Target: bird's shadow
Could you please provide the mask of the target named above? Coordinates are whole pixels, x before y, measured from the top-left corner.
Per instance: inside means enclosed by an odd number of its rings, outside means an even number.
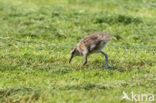
[[[111,70],[115,70],[122,69],[122,67],[111,66],[107,69]]]
[[[124,68],[123,67],[115,66],[109,66],[107,69],[105,65],[97,66],[85,65],[85,66],[80,68],[85,69],[97,69],[104,70],[115,71],[116,70],[117,71],[124,72]]]

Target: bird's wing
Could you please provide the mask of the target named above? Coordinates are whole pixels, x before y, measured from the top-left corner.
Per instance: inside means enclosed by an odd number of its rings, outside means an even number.
[[[98,45],[99,43],[100,45],[101,40],[99,36],[100,35],[94,34],[89,36],[88,36],[83,39],[80,43],[82,43],[87,49],[88,47],[89,52],[90,51],[97,47]]]

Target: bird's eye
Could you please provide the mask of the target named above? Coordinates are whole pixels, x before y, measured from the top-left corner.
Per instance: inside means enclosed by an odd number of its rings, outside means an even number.
[[[71,53],[74,54],[74,52]]]

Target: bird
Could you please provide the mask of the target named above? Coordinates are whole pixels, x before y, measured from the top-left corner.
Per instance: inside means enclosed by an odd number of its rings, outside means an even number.
[[[82,65],[83,67],[87,62],[87,57],[92,54],[96,53],[100,53],[104,55],[106,60],[106,69],[108,69],[108,57],[106,53],[102,50],[106,45],[112,38],[112,35],[111,34],[107,34],[102,32],[100,33],[94,33],[88,36],[84,37],[85,38],[81,40],[77,45],[78,46],[72,47],[70,52],[71,56],[69,60],[69,64],[71,62],[74,57],[79,56],[84,56],[85,58],[85,60]]]

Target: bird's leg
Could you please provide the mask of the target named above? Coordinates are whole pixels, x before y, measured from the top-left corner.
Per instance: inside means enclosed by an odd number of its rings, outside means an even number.
[[[84,61],[82,66],[84,66],[87,62],[87,56],[85,56],[85,61]]]
[[[107,54],[102,51],[99,51],[105,56],[106,60],[106,69],[108,69],[108,58]]]

